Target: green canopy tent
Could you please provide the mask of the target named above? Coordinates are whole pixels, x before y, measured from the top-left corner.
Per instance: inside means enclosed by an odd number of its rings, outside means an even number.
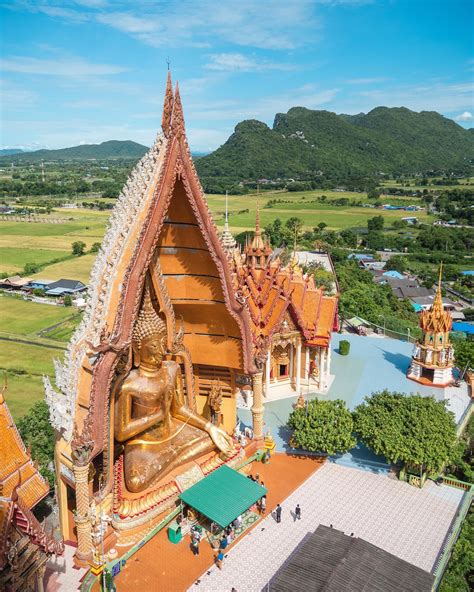
[[[236,518],[247,510],[267,493],[267,489],[228,466],[224,465],[182,493],[179,497],[183,502],[223,528],[232,523]]]

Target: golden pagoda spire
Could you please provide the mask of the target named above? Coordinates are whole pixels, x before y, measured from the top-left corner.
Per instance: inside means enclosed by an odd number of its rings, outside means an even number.
[[[442,279],[442,272],[443,264],[442,261],[440,265],[439,274],[438,285],[434,301],[432,308],[432,312],[437,316],[442,316],[444,309],[442,299],[441,283]]]
[[[259,236],[261,235],[260,220],[260,215],[259,200],[257,199],[256,212],[255,236]]]

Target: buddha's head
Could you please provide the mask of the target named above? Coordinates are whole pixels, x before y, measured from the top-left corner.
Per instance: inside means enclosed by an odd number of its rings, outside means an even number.
[[[157,313],[151,300],[149,289],[150,288],[146,287],[141,308],[132,333],[132,345],[135,361],[135,365],[159,366],[163,358],[167,348],[167,343],[166,324]]]

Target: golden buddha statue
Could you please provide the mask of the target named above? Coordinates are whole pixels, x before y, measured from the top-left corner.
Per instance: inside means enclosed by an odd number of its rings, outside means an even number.
[[[141,309],[132,333],[132,344],[134,367],[115,387],[115,415],[114,419],[115,439],[124,444],[124,471],[126,488],[131,492],[141,492],[175,468],[217,448],[227,457],[233,453],[234,447],[233,441],[224,431],[189,408],[185,403],[179,365],[174,361],[163,360],[166,350],[166,325],[156,312],[150,297],[148,288],[146,288]]]

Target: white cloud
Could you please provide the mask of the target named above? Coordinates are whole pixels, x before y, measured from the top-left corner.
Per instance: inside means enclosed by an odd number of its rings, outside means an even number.
[[[0,70],[8,72],[51,76],[68,77],[82,77],[101,76],[118,74],[126,71],[128,69],[118,66],[89,62],[79,57],[68,57],[54,60],[29,57],[14,56],[0,60]]]
[[[350,79],[346,81],[349,84],[360,85],[380,83],[383,82],[387,80],[387,78],[381,77],[376,77],[372,78],[358,78]]]
[[[265,61],[259,61],[252,57],[246,56],[240,53],[220,53],[210,55],[210,60],[204,67],[210,70],[229,72],[259,72],[267,70],[289,70],[294,69],[294,66],[288,64]]]
[[[36,93],[4,79],[0,79],[0,84],[1,106],[2,110],[6,108],[11,110],[28,106],[30,106],[36,102],[38,98]]]
[[[17,10],[26,10],[77,23],[95,21],[123,32],[153,47],[209,47],[209,40],[224,41],[243,46],[267,49],[289,49],[318,40],[319,20],[315,17],[313,3],[306,0],[267,0],[260,2],[253,0],[242,0],[235,2],[216,0],[165,0],[160,2],[148,1],[129,3],[116,0],[112,3],[98,0],[13,0],[6,8]]]
[[[441,112],[449,112],[469,108],[472,104],[472,98],[474,90],[474,84],[470,82],[466,83],[456,83],[452,84],[437,82],[433,82],[423,85],[402,85],[395,87],[386,87],[382,89],[363,91],[359,92],[359,97],[353,97],[351,112],[365,111],[376,106],[398,107],[403,106],[417,111],[430,110]]]
[[[464,112],[455,117],[455,121],[472,121],[474,120],[474,116],[471,112],[467,111],[464,111]]]

